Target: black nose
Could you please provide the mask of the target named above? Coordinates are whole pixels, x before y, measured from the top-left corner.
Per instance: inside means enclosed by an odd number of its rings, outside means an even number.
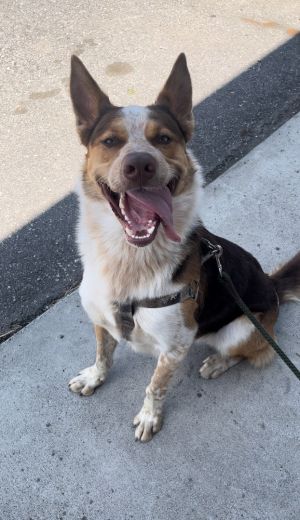
[[[123,162],[123,173],[125,177],[129,180],[134,181],[139,181],[141,185],[146,181],[150,180],[155,174],[157,166],[155,158],[152,157],[150,153],[135,152],[133,153],[129,153],[125,158]]]

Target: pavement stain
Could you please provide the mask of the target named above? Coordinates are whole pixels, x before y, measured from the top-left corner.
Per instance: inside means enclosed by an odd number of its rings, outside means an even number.
[[[14,112],[14,114],[19,115],[24,114],[28,112],[28,109],[25,104],[21,104],[21,102],[16,108]]]
[[[109,76],[119,76],[128,74],[134,71],[134,68],[129,63],[125,62],[114,62],[106,66],[105,73]]]
[[[242,18],[242,21],[254,25],[264,28],[269,28],[280,27],[280,24],[271,20],[261,22],[251,18]]]
[[[47,91],[33,92],[29,95],[29,99],[36,100],[40,100],[49,98],[54,97],[59,94],[61,89],[59,88],[55,88]]]
[[[58,95],[60,93],[61,89],[59,88],[55,88],[47,91],[31,92],[29,95],[29,100],[38,101],[54,97]],[[16,108],[13,113],[16,115],[20,115],[24,114],[28,112],[28,108],[25,103],[21,102],[20,102],[18,106]]]
[[[286,27],[286,26],[272,20],[259,21],[251,18],[243,17],[242,16],[241,20],[246,23],[266,29],[280,29],[286,31],[286,33],[290,36],[294,36],[300,33],[300,30],[296,28],[290,27]]]
[[[295,28],[290,27],[286,29],[288,30],[286,31],[288,35],[293,36],[298,35],[296,34],[300,34],[300,30],[299,29],[295,29]]]

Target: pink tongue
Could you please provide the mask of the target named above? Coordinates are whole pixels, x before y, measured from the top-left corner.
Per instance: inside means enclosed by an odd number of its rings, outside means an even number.
[[[128,217],[131,221],[136,230],[140,230],[144,226],[145,229],[148,220],[154,219],[156,214],[161,220],[168,238],[173,241],[180,242],[181,238],[176,232],[174,228],[172,214],[172,197],[168,187],[161,187],[159,188],[153,188],[143,189],[145,188],[134,189],[126,192],[126,196],[125,209]]]

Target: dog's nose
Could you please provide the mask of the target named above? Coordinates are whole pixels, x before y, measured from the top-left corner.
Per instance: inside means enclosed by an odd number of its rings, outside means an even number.
[[[156,172],[157,164],[155,158],[152,157],[151,154],[143,152],[137,152],[133,153],[129,153],[126,157],[123,162],[123,173],[126,178],[131,181],[139,181],[141,185],[146,181],[150,180],[154,176]]]

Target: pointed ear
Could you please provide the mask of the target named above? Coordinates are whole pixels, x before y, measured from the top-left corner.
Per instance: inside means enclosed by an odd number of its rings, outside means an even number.
[[[105,93],[103,93],[81,61],[77,56],[73,55],[71,59],[71,66],[70,89],[71,97],[75,114],[76,115],[77,129],[82,142],[87,147],[89,140],[92,131],[97,120],[105,109],[113,106]]]
[[[173,67],[169,77],[158,97],[155,104],[165,107],[176,117],[184,133],[187,141],[191,138],[194,127],[194,119],[192,111],[192,84],[186,60],[185,54],[181,53],[178,57]]]

